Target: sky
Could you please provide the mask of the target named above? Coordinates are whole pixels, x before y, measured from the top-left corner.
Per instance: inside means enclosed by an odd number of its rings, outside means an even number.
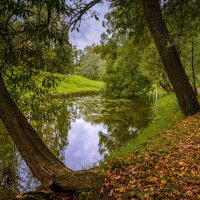
[[[93,18],[91,18],[85,17],[85,20],[82,21],[79,30],[79,32],[75,31],[75,30],[69,34],[70,40],[73,46],[75,46],[79,49],[84,49],[86,46],[91,45],[94,43],[96,44],[100,42],[101,37],[101,33],[105,31],[105,30],[102,26],[102,21],[104,20],[104,16],[108,11],[108,2],[104,2],[103,4],[98,4],[92,8],[95,10],[99,13],[99,21],[98,21]]]

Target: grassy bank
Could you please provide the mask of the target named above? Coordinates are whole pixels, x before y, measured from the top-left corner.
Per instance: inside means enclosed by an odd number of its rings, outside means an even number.
[[[193,200],[200,199],[200,193],[199,182],[200,178],[199,171],[200,168],[199,163],[200,148],[199,144],[200,138],[200,114],[185,118],[181,115],[176,101],[174,95],[168,95],[159,99],[155,113],[156,117],[148,127],[142,131],[138,137],[130,142],[118,153],[115,152],[99,170],[105,177],[101,191],[103,195],[109,195],[111,199],[125,200],[130,199],[138,200],[143,199],[153,200],[158,199],[189,199]]]
[[[60,96],[78,96],[90,94],[96,94],[100,92],[104,86],[104,83],[100,81],[89,80],[89,79],[79,76],[75,75],[71,76],[61,75],[62,74],[57,74],[57,76],[61,79],[61,83],[59,85],[56,89],[56,90],[53,94],[53,95]]]
[[[155,117],[153,119],[147,127],[140,132],[137,138],[133,138],[133,140],[129,141],[120,151],[116,151],[112,153],[111,157],[108,158],[110,159],[114,158],[122,157],[135,150],[139,150],[141,151],[147,144],[151,144],[155,137],[160,133],[166,130],[178,122],[184,117],[180,111],[178,104],[178,103],[174,94],[167,94],[158,99],[155,103],[153,107]]]

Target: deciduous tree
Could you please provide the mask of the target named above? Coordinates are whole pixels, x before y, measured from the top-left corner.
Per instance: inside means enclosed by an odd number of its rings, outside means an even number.
[[[149,30],[153,38],[159,53],[165,69],[170,81],[172,85],[181,109],[185,115],[191,115],[196,113],[200,110],[198,102],[192,87],[189,82],[189,80],[184,70],[179,56],[175,45],[171,37],[161,13],[160,3],[159,0],[143,0],[142,3],[144,12],[144,16],[146,20]]]
[[[54,156],[46,146],[38,135],[35,129],[33,129],[10,95],[3,80],[11,81],[16,83],[16,89],[20,88],[20,84],[26,84],[40,72],[37,71],[44,69],[45,58],[44,53],[49,47],[52,42],[55,44],[62,43],[64,37],[67,37],[68,31],[76,28],[85,13],[94,5],[101,0],[86,1],[82,0],[73,1],[51,0],[46,1],[34,0],[25,0],[21,1],[9,0],[11,1],[3,0],[0,3],[0,40],[1,44],[0,49],[0,117],[16,145],[23,158],[33,173],[35,177],[52,190],[65,191],[73,191],[78,189],[91,187],[90,180],[84,172],[74,172],[68,168]],[[23,73],[18,77],[19,72],[24,72],[26,76],[22,76]],[[42,86],[46,87],[49,85],[43,82]]]
[[[177,50],[177,45],[174,41],[171,32],[176,34],[176,30],[172,31],[174,27],[178,30],[176,22],[170,27],[169,23],[170,30],[166,25],[168,20],[163,18],[162,13],[166,10],[170,8],[170,6],[177,8],[177,7],[182,8],[180,7],[188,6],[195,9],[195,15],[194,13],[195,18],[199,15],[198,11],[199,3],[191,1],[170,1],[148,0],[138,1],[140,0],[130,1],[119,1],[111,0],[113,9],[110,14],[108,19],[110,20],[109,29],[109,33],[120,34],[131,37],[135,41],[135,45],[140,42],[140,45],[149,45],[149,41],[147,32],[147,27],[148,27],[158,51],[164,67],[172,86],[175,93],[181,109],[185,115],[190,115],[194,114],[199,111],[199,104],[194,94],[193,89],[185,72],[181,61],[180,56]],[[171,10],[172,14],[169,12],[167,16],[170,18],[170,22],[172,22],[172,19],[175,20],[174,15],[174,10]],[[180,26],[181,27],[186,23],[190,22],[186,20],[182,20]],[[141,37],[143,39],[142,43],[137,39]],[[143,24],[143,29],[139,25]],[[145,39],[140,36],[145,35]],[[145,20],[147,25],[145,27]],[[178,16],[179,14],[182,12],[178,12]],[[186,16],[191,15],[191,11],[190,14]],[[193,9],[189,9],[190,11]],[[123,22],[122,17],[124,20]]]

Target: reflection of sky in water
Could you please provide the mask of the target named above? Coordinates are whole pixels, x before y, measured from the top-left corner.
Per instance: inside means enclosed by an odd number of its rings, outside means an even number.
[[[26,164],[24,160],[21,159],[21,157],[18,158],[21,160],[19,165],[17,169],[17,173],[19,177],[18,184],[19,182],[19,184],[18,188],[20,192],[24,192],[24,190],[25,188],[27,192],[28,191],[39,186],[40,184],[40,183],[37,179],[32,176],[32,174]]]
[[[51,113],[51,106],[47,113],[46,120],[41,117],[41,120],[36,121],[32,121],[35,128],[50,148],[60,159],[64,161],[65,165],[74,170],[83,169],[93,167],[95,162],[98,166],[98,161],[101,160],[106,153],[110,153],[114,149],[119,149],[125,142],[134,137],[134,134],[138,134],[138,130],[147,125],[149,119],[152,115],[150,111],[150,104],[142,101],[114,100],[109,100],[98,97],[82,97],[80,98],[70,99],[69,104],[64,104],[61,108],[59,105],[56,111]],[[26,191],[35,188],[39,183],[33,178],[25,163],[17,153],[17,161],[16,166],[13,170],[17,171],[17,175],[19,176],[18,185],[19,191]],[[64,112],[67,105],[67,112]],[[9,155],[10,154],[6,154],[8,159]]]
[[[92,166],[94,163],[98,163],[98,160],[102,160],[102,156],[100,155],[98,149],[99,149],[98,145],[99,141],[98,131],[104,131],[105,133],[105,130],[102,125],[93,125],[90,123],[85,122],[83,119],[77,119],[75,122],[71,123],[71,128],[69,131],[68,139],[69,143],[65,151],[65,164],[70,168],[76,170],[86,168],[88,168],[88,166]]]

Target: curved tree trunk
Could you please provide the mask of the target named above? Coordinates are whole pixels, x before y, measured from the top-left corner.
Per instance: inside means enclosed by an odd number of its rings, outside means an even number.
[[[11,98],[4,84],[2,77],[0,73],[0,116],[3,122],[11,136],[19,151],[26,163],[31,170],[35,177],[43,184],[55,190],[64,191],[71,191],[78,190],[82,188],[91,188],[90,180],[85,177],[85,171],[74,172],[68,168],[54,156],[42,141],[36,132],[28,122],[25,117]],[[89,172],[86,173],[89,174]]]
[[[196,113],[200,110],[198,101],[193,91],[193,89],[189,82],[189,80],[183,68],[179,55],[167,29],[164,19],[162,17],[159,0],[142,0],[144,15],[150,32],[153,38],[159,53],[165,69],[173,88],[182,111],[186,115],[191,115]]]

